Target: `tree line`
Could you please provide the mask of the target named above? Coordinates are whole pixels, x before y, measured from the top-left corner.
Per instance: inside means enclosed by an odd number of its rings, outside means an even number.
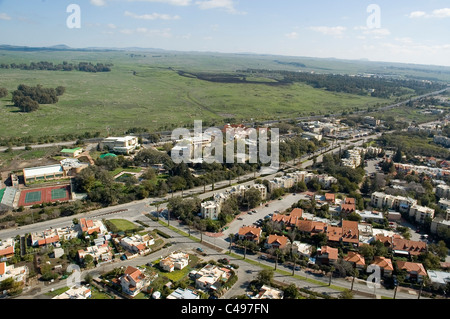
[[[39,109],[39,104],[54,104],[58,102],[58,96],[63,95],[65,91],[65,87],[59,86],[56,88],[44,88],[41,84],[34,87],[27,86],[23,84],[20,84],[17,90],[12,93],[12,101],[16,107],[17,107],[23,112],[31,112],[35,111]]]
[[[94,64],[89,62],[81,62],[77,64],[69,63],[67,61],[57,64],[53,64],[52,62],[42,61],[40,62],[32,62],[29,64],[22,63],[18,64],[14,63],[9,64],[3,63],[0,64],[0,69],[9,69],[32,70],[36,70],[59,71],[71,71],[75,70],[85,72],[110,72],[113,64],[107,63],[108,64],[98,63]]]
[[[258,74],[273,77],[277,75],[283,78],[278,82],[289,84],[299,82],[303,82],[315,88],[324,89],[328,91],[346,93],[360,95],[369,95],[373,97],[388,99],[394,97],[399,97],[405,95],[410,94],[413,89],[416,95],[420,95],[439,90],[444,89],[446,85],[434,82],[435,83],[426,82],[415,80],[406,80],[378,77],[366,77],[332,74],[319,74],[307,72],[299,72],[275,70],[253,69],[239,70],[236,72],[245,73]]]

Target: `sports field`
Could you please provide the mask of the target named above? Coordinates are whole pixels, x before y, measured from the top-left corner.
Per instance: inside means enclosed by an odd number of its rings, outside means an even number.
[[[71,193],[70,184],[65,186],[53,187],[42,188],[29,190],[25,190],[21,192],[19,200],[19,206],[27,206],[38,205],[44,203],[54,202],[59,201],[67,201],[71,199]]]

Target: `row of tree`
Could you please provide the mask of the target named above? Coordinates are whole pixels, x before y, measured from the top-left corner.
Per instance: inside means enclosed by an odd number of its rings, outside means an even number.
[[[321,74],[306,72],[283,71],[279,70],[251,69],[245,70],[238,70],[239,73],[246,72],[253,75],[258,74],[262,76],[273,77],[278,75],[284,78],[279,83],[288,83],[303,82],[315,88],[326,89],[327,91],[338,92],[361,95],[370,95],[373,97],[389,99],[389,98],[402,96],[410,94],[410,90],[414,90],[416,95],[422,95],[431,92],[443,89],[447,85],[435,82],[433,83],[416,80],[407,80],[379,77],[364,77],[333,74]]]
[[[89,62],[81,62],[77,64],[69,63],[65,61],[59,64],[53,64],[53,62],[42,61],[40,62],[31,62],[29,65],[24,63],[17,64],[15,63],[8,64],[4,63],[0,64],[0,69],[10,69],[33,70],[61,71],[71,71],[75,70],[85,72],[110,72],[113,64],[107,63],[108,64],[98,63],[94,64]]]

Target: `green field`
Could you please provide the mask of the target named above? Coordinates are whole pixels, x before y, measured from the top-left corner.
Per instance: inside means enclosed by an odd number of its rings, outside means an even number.
[[[136,229],[137,226],[133,223],[129,221],[122,219],[110,219],[112,220],[108,220],[116,226],[119,232],[121,231],[125,232],[127,231]]]
[[[125,52],[103,53],[58,52],[36,53],[32,56],[26,53],[12,55],[8,51],[0,56],[3,62],[15,62],[47,61],[60,62],[64,60],[72,61],[113,62],[112,72],[104,73],[24,70],[12,69],[0,69],[0,87],[5,87],[11,92],[21,83],[31,86],[41,84],[46,87],[66,86],[66,92],[55,105],[42,105],[38,111],[33,113],[21,113],[11,104],[11,94],[0,100],[0,137],[58,135],[70,133],[99,132],[105,136],[109,128],[111,133],[123,134],[124,130],[134,127],[143,127],[152,130],[169,130],[175,127],[193,124],[193,120],[203,120],[206,125],[222,125],[226,118],[234,117],[240,120],[263,120],[308,115],[312,112],[323,114],[358,107],[365,107],[386,101],[374,98],[335,93],[318,90],[303,84],[297,84],[282,86],[273,86],[266,84],[268,80],[261,79],[261,84],[236,84],[214,83],[181,76],[167,66],[193,71],[200,69],[211,72],[216,68],[210,68],[215,58],[206,56],[201,65],[198,59],[186,57],[181,59],[177,56],[160,61],[156,58],[131,59]],[[240,63],[228,58],[221,58],[220,63],[223,71],[245,67],[245,62],[250,59],[236,59]]]
[[[26,63],[44,61],[59,63],[63,61],[74,62],[113,63],[112,72],[97,73],[8,69],[0,69],[0,87],[5,87],[11,92],[21,83],[31,86],[41,84],[45,87],[65,86],[67,90],[56,105],[42,105],[38,111],[31,113],[21,113],[11,104],[11,94],[0,100],[0,137],[13,137],[58,135],[91,132],[100,132],[102,136],[109,134],[123,134],[129,128],[142,127],[152,131],[168,130],[185,125],[193,126],[194,120],[203,120],[205,126],[222,125],[229,118],[234,118],[238,121],[285,119],[313,114],[319,115],[358,108],[362,109],[391,101],[364,96],[330,92],[299,83],[288,85],[270,85],[273,80],[252,75],[246,79],[260,83],[235,84],[206,82],[192,77],[181,77],[176,70],[192,72],[231,72],[248,68],[299,71],[298,67],[276,63],[275,59],[287,61],[300,61],[308,66],[301,71],[354,74],[384,69],[384,65],[345,61],[251,55],[202,54],[139,52],[140,58],[131,58],[129,53],[123,51],[103,52],[20,52],[0,51],[0,63]],[[450,80],[450,76],[445,72],[429,74],[440,79]],[[412,74],[423,75],[420,71],[414,70]],[[407,72],[402,70],[399,74]]]

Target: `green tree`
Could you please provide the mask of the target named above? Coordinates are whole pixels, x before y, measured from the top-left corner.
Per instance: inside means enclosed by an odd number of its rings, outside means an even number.
[[[257,274],[256,278],[257,282],[261,285],[270,285],[273,279],[274,274],[273,270],[269,269],[264,269]]]
[[[300,297],[300,293],[296,285],[295,284],[291,284],[283,290],[285,299],[297,299]]]

